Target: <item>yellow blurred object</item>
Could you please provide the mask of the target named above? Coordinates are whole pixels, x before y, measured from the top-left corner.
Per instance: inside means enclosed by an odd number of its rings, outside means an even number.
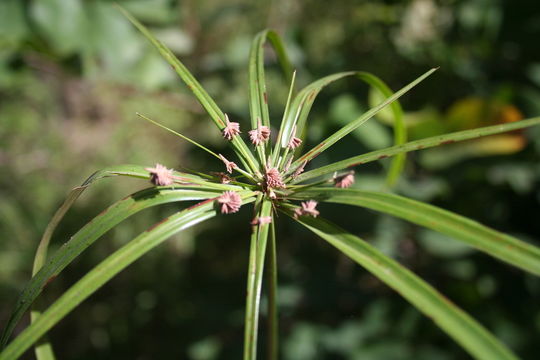
[[[486,126],[517,121],[523,119],[521,112],[514,106],[510,104],[505,104],[498,101],[491,101],[476,97],[469,97],[455,102],[449,109],[447,113],[446,120],[449,131],[456,131],[470,129],[482,126]]]

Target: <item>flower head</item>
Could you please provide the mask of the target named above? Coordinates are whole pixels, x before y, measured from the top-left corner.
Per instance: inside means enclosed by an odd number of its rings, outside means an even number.
[[[278,168],[269,168],[267,165],[266,170],[265,178],[266,182],[266,185],[271,188],[285,188],[286,186],[283,181],[280,172],[276,169]]]
[[[272,221],[272,217],[270,216],[263,216],[261,217],[257,217],[255,218],[251,221],[251,225],[261,225],[270,224]]]
[[[222,133],[223,137],[230,141],[232,138],[240,133],[240,124],[236,122],[230,122],[227,114],[225,114],[225,119],[226,125],[224,129],[223,127]]]
[[[240,196],[237,192],[233,191],[225,191],[222,195],[217,198],[217,201],[220,205],[220,209],[221,213],[225,214],[234,213],[238,211],[242,204],[242,200]]]
[[[154,168],[145,168],[145,170],[149,171],[151,175],[150,180],[154,185],[159,186],[167,186],[173,184],[175,177],[173,174],[173,169],[168,169],[164,166],[158,163],[157,162]]]
[[[354,175],[354,171],[352,171],[348,173],[340,176],[334,177],[334,186],[338,188],[347,188],[351,186],[354,182],[355,180]]]
[[[308,215],[313,217],[317,217],[320,211],[316,210],[317,202],[313,200],[308,200],[310,201],[302,202],[301,204],[301,208],[296,208],[294,211],[294,215],[296,218],[303,215]]]
[[[287,147],[291,149],[295,149],[299,146],[301,145],[302,141],[300,138],[296,137],[296,126],[294,126],[293,133],[291,137],[287,146]]]
[[[269,127],[268,126],[264,126],[261,124],[261,120],[259,118],[258,123],[258,127],[255,129],[248,132],[251,142],[256,146],[268,140],[271,132]]]
[[[234,162],[230,161],[227,160],[223,155],[219,154],[220,159],[223,161],[226,167],[227,172],[232,173],[233,170],[238,168],[238,167]]]

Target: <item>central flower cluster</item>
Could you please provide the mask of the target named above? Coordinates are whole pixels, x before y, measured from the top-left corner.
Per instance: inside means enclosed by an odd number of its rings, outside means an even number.
[[[302,140],[296,136],[297,126],[293,126],[289,139],[281,139],[282,143],[287,145],[283,146],[284,152],[283,156],[270,156],[265,160],[266,143],[270,140],[271,130],[268,126],[263,125],[260,119],[257,119],[257,127],[248,132],[251,143],[256,147],[259,160],[265,162],[262,173],[256,170],[250,173],[242,169],[234,162],[230,161],[221,154],[212,154],[218,156],[225,166],[226,172],[212,173],[219,178],[220,183],[225,184],[235,183],[235,179],[228,175],[236,171],[259,185],[262,192],[272,199],[277,199],[276,191],[281,195],[280,200],[285,194],[278,191],[288,188],[286,184],[290,179],[294,179],[302,173],[307,162],[304,161],[293,166],[294,150],[301,145]],[[149,171],[151,182],[157,186],[169,186],[175,183],[188,184],[184,178],[174,175],[173,170],[157,163],[154,168],[145,168]],[[222,214],[236,213],[242,205],[242,198],[239,193],[233,190],[227,190],[215,199],[217,207]],[[229,141],[235,141],[235,137],[241,134],[239,122],[230,122],[229,116],[225,115],[222,133],[223,138]],[[317,202],[313,200],[301,203],[300,207],[294,208],[294,217],[309,216],[315,217],[320,213],[316,208]],[[354,171],[339,176],[335,175],[332,179],[335,187],[344,188],[351,186],[354,182]],[[251,225],[263,225],[271,222],[271,217],[260,217],[253,220]]]

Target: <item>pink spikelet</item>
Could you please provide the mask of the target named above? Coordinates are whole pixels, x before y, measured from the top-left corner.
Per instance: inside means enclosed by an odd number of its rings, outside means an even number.
[[[265,178],[266,182],[266,185],[271,188],[285,188],[286,186],[283,181],[280,172],[276,169],[278,168],[269,168],[267,165],[266,170]]]
[[[255,226],[257,225],[261,225],[270,224],[272,221],[272,217],[270,216],[265,216],[261,217],[257,217],[255,218],[251,221],[251,225]]]
[[[217,201],[220,205],[220,210],[222,214],[236,213],[242,205],[242,201],[240,196],[237,192],[233,191],[225,191],[222,195],[217,198]]]
[[[238,167],[234,162],[230,161],[227,160],[223,155],[219,154],[220,159],[223,161],[226,167],[227,172],[232,173],[233,170],[238,168]]]
[[[230,121],[227,114],[225,114],[225,119],[226,125],[224,129],[222,130],[222,134],[224,138],[230,141],[235,136],[241,133],[240,128],[240,124],[236,122],[230,122]]]
[[[255,129],[248,132],[251,142],[256,146],[267,141],[269,139],[271,131],[269,127],[268,126],[264,126],[261,124],[261,120],[259,118],[258,123],[258,127]]]
[[[355,181],[354,175],[354,171],[352,171],[348,173],[337,177],[334,177],[334,186],[337,188],[347,188],[351,186]]]
[[[304,161],[294,172],[292,175],[292,176],[293,179],[297,178],[300,174],[304,172],[304,169],[307,163],[307,161]]]
[[[297,219],[300,216],[305,215],[309,216],[316,217],[320,214],[318,210],[316,210],[317,202],[313,200],[308,200],[310,201],[302,202],[301,204],[301,208],[296,208],[294,211],[294,215]]]
[[[287,147],[291,149],[295,149],[299,146],[301,145],[302,141],[300,138],[296,137],[296,125],[293,130],[293,133],[289,142],[287,146]]]
[[[149,171],[151,175],[150,180],[154,185],[159,186],[167,186],[173,184],[175,177],[173,174],[173,169],[168,169],[164,166],[158,163],[157,162],[154,168],[145,168],[145,170]]]

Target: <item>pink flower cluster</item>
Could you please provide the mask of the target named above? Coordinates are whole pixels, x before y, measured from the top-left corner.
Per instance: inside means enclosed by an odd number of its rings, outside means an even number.
[[[267,166],[266,170],[265,179],[266,181],[266,185],[271,188],[285,188],[286,186],[282,179],[282,177],[280,173],[277,168],[268,168]]]
[[[269,127],[267,126],[263,126],[261,123],[260,118],[258,121],[258,127],[255,129],[248,132],[251,142],[256,146],[267,141],[269,139],[271,131]]]
[[[316,210],[317,202],[313,200],[308,200],[310,201],[303,202],[301,203],[301,207],[294,210],[294,214],[295,218],[297,218],[304,215],[307,216],[317,217],[320,211]]]
[[[176,177],[173,174],[173,169],[169,169],[162,165],[157,163],[154,168],[145,168],[145,170],[149,171],[151,176],[150,175],[150,180],[154,185],[159,186],[167,186],[173,184]]]
[[[230,121],[227,114],[225,114],[225,121],[226,125],[224,129],[223,127],[222,133],[223,137],[229,141],[233,139],[233,137],[241,133],[240,128],[240,124],[237,122],[230,122]]]
[[[354,175],[354,171],[350,171],[349,173],[336,177],[334,177],[334,186],[338,188],[347,188],[351,186],[354,182],[355,180]]]
[[[270,224],[272,221],[272,217],[270,216],[261,216],[263,217],[258,217],[254,218],[251,222],[251,225],[257,226],[255,225],[261,225]]]
[[[237,192],[233,191],[225,191],[222,195],[217,198],[217,201],[220,205],[220,209],[221,213],[225,214],[234,213],[238,211],[242,204],[242,200],[240,196]]]
[[[238,167],[235,162],[229,161],[227,160],[223,155],[219,154],[220,159],[223,161],[226,167],[227,172],[232,173],[233,170],[238,168]]]

